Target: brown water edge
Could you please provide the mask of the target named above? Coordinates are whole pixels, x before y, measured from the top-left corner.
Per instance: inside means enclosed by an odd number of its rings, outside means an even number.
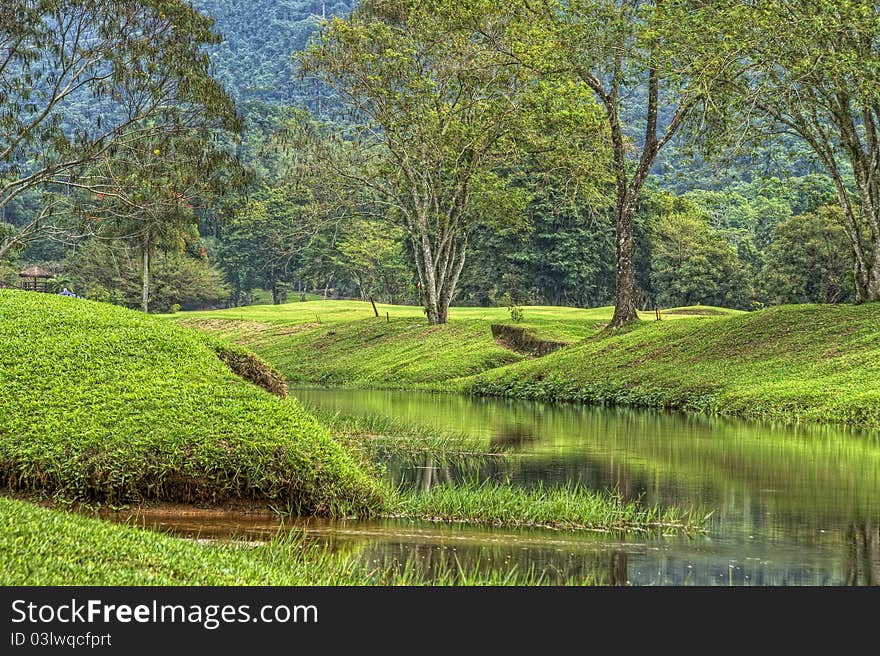
[[[400,517],[366,519],[360,518],[336,519],[313,516],[293,516],[281,515],[267,508],[245,503],[228,503],[221,506],[205,507],[173,503],[145,503],[119,508],[101,507],[96,509],[87,507],[76,509],[111,522],[164,533],[185,539],[213,540],[217,542],[260,539],[267,541],[280,534],[296,531],[308,536],[330,538],[342,537],[372,541],[383,538],[396,541],[435,543],[448,540],[478,544],[494,543],[508,545],[538,545],[546,547],[570,546],[584,543],[583,536],[589,533],[604,533],[601,543],[597,543],[597,548],[608,549],[608,532],[564,530],[548,527],[514,527],[507,530],[464,522],[438,522]],[[632,547],[642,542],[628,542],[622,537],[614,543]],[[41,504],[58,509],[58,505],[49,502]]]
[[[144,516],[183,517],[234,517],[238,518],[250,516],[277,517],[278,513],[274,511],[269,503],[250,500],[233,499],[222,503],[210,504],[200,504],[147,500],[117,506],[100,503],[60,499],[47,494],[6,490],[1,490],[0,495],[14,500],[23,501],[48,509],[64,511],[71,511],[86,515],[94,516],[111,521],[117,521],[117,516],[128,515],[130,519],[139,514]]]
[[[465,564],[480,569],[497,568],[503,571],[513,568],[524,572],[533,567],[551,584],[582,578],[604,585],[652,585],[664,582],[652,572],[655,563],[662,562],[669,568],[678,570],[674,577],[679,585],[700,584],[747,585],[760,580],[760,571],[766,563],[760,554],[744,555],[736,544],[708,544],[705,539],[690,540],[676,535],[646,540],[637,536],[625,536],[561,530],[505,529],[454,524],[434,524],[418,520],[295,518],[262,513],[238,513],[224,509],[176,508],[164,512],[159,508],[135,508],[103,514],[106,520],[208,544],[231,543],[258,546],[290,531],[294,531],[332,553],[342,553],[355,558],[366,566],[398,568],[407,562],[428,576],[437,567],[455,568]],[[710,578],[705,577],[706,558],[727,563]]]
[[[419,520],[365,519],[335,519],[308,517],[287,517],[260,512],[238,513],[224,509],[169,508],[169,513],[153,506],[101,513],[105,520],[205,544],[232,544],[257,547],[291,531],[328,552],[352,558],[368,569],[391,570],[413,567],[427,580],[433,580],[438,571],[454,571],[461,567],[473,567],[476,571],[532,572],[545,583],[558,584],[573,581],[589,581],[605,585],[628,585],[627,563],[631,554],[646,554],[661,547],[620,537],[611,541],[606,534],[601,540],[579,531],[520,529],[502,529],[465,525],[435,524]]]

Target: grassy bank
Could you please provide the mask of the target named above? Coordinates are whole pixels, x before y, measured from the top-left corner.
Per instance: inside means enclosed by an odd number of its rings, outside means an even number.
[[[170,537],[131,527],[116,525],[81,516],[39,508],[26,503],[0,497],[0,585],[286,585],[535,585],[543,582],[540,573],[506,568],[464,568],[448,565],[429,571],[419,571],[414,564],[378,566],[362,562],[355,554],[331,553],[295,534],[264,545],[206,544]],[[574,585],[590,582],[573,578],[566,583]]]
[[[143,499],[216,503],[234,499],[265,501],[300,511],[332,514],[373,512],[382,505],[382,491],[343,447],[297,401],[280,399],[235,375],[201,335],[164,321],[113,306],[57,296],[0,290],[0,484],[15,490],[52,493],[73,499],[117,503]]]
[[[634,502],[627,502],[614,495],[600,495],[578,487],[537,488],[528,490],[495,484],[464,484],[452,486],[444,485],[434,487],[425,493],[401,495],[395,507],[400,516],[421,518],[429,521],[458,522],[504,527],[526,526],[578,530],[594,530],[626,533],[652,531],[695,533],[704,530],[706,519],[704,515],[690,511],[644,507]]]
[[[599,330],[611,316],[611,309],[524,308],[525,321],[516,324],[538,338],[564,341],[570,345],[549,355],[535,359],[511,351],[491,338],[492,323],[511,323],[505,308],[453,308],[449,326],[427,327],[415,308],[387,308],[392,320],[370,318],[369,304],[327,301],[184,315],[179,320],[218,336],[248,345],[282,371],[293,383],[393,388],[420,388],[529,399],[572,401],[675,409],[791,421],[837,422],[873,428],[880,427],[880,305],[844,306],[788,306],[747,313],[704,307],[665,310],[663,321],[646,320],[616,334]]]
[[[856,306],[787,306],[742,315],[689,321],[646,322],[618,334],[597,335],[544,358],[486,372],[450,386],[471,393],[536,399],[565,400],[678,409],[768,419],[846,423],[875,428],[880,426],[880,304]]]
[[[255,306],[210,312],[185,313],[172,316],[173,320],[215,336],[242,344],[258,353],[282,372],[289,383],[334,386],[408,388],[414,385],[434,385],[527,360],[528,356],[516,352],[492,338],[492,324],[512,324],[507,308],[451,308],[449,325],[428,327],[420,307],[379,305],[380,318],[376,318],[369,303],[347,301],[293,303],[278,306]],[[593,335],[609,321],[613,312],[612,308],[585,309],[548,307],[527,307],[522,322],[514,324],[538,339],[572,344]],[[683,309],[670,320],[692,320],[696,316]],[[697,308],[701,311],[728,314],[735,312],[721,309]]]

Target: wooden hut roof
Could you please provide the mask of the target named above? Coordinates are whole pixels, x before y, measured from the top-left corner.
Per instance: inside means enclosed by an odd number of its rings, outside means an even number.
[[[19,276],[23,278],[52,278],[54,275],[47,270],[41,267],[37,266],[32,266],[20,272]]]

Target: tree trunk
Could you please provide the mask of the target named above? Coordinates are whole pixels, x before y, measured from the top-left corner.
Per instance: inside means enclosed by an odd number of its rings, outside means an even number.
[[[425,309],[429,325],[438,325],[446,322],[446,318],[441,316],[440,310],[437,306],[436,299],[432,302],[427,302]]]
[[[448,322],[448,310],[455,296],[457,287],[465,261],[468,236],[466,227],[459,225],[453,210],[439,222],[445,225],[441,228],[430,230],[431,221],[427,212],[421,211],[407,228],[412,246],[419,282],[419,300],[424,309],[429,325],[440,325]]]
[[[615,222],[616,232],[616,249],[615,258],[616,270],[615,309],[613,317],[609,326],[616,329],[638,320],[636,305],[635,258],[634,221],[635,207],[628,199],[617,209]]]
[[[880,243],[874,243],[873,254],[871,267],[867,283],[866,296],[868,302],[873,302],[880,301]]]
[[[149,313],[149,299],[150,277],[150,240],[148,235],[145,239],[143,255],[143,266],[142,289],[142,311],[145,313]]]

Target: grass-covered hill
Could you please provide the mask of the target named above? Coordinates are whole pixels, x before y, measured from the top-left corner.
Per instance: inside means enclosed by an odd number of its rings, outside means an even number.
[[[564,343],[574,343],[592,335],[612,317],[613,308],[585,309],[553,307],[525,307],[523,321],[513,323],[507,308],[451,308],[450,324],[430,327],[420,307],[379,305],[377,319],[370,304],[353,301],[327,301],[322,302],[294,302],[279,306],[254,306],[220,311],[184,313],[175,318],[183,324],[247,346],[277,367],[291,383],[375,387],[408,387],[412,385],[437,383],[471,375],[522,361],[529,357],[492,338],[491,325],[512,324],[538,339]],[[667,315],[670,320],[736,312],[712,308],[694,308]]]
[[[546,357],[487,372],[457,383],[458,388],[480,394],[595,402],[694,410],[763,418],[849,423],[880,428],[880,304],[857,306],[784,306],[747,314],[690,321],[645,322],[618,334],[599,334]]]
[[[13,490],[54,494],[83,501],[124,502],[145,499],[212,503],[238,499],[262,502],[303,512],[329,513],[369,512],[381,502],[379,488],[344,448],[294,400],[278,398],[235,375],[203,335],[158,319],[113,306],[57,296],[0,290],[0,484]]]
[[[658,323],[652,313],[643,315],[643,321],[619,333],[600,330],[611,315],[611,309],[523,308],[524,320],[514,324],[505,308],[452,308],[448,326],[428,327],[419,308],[380,306],[380,319],[374,318],[369,304],[349,302],[310,302],[181,315],[178,321],[248,346],[282,371],[292,382],[370,387],[426,387],[489,395],[658,407],[777,419],[834,422],[880,428],[880,305],[788,306],[747,313],[707,307],[668,309]],[[561,341],[569,345],[543,358],[522,354],[492,337],[492,324],[515,325],[540,339]]]

